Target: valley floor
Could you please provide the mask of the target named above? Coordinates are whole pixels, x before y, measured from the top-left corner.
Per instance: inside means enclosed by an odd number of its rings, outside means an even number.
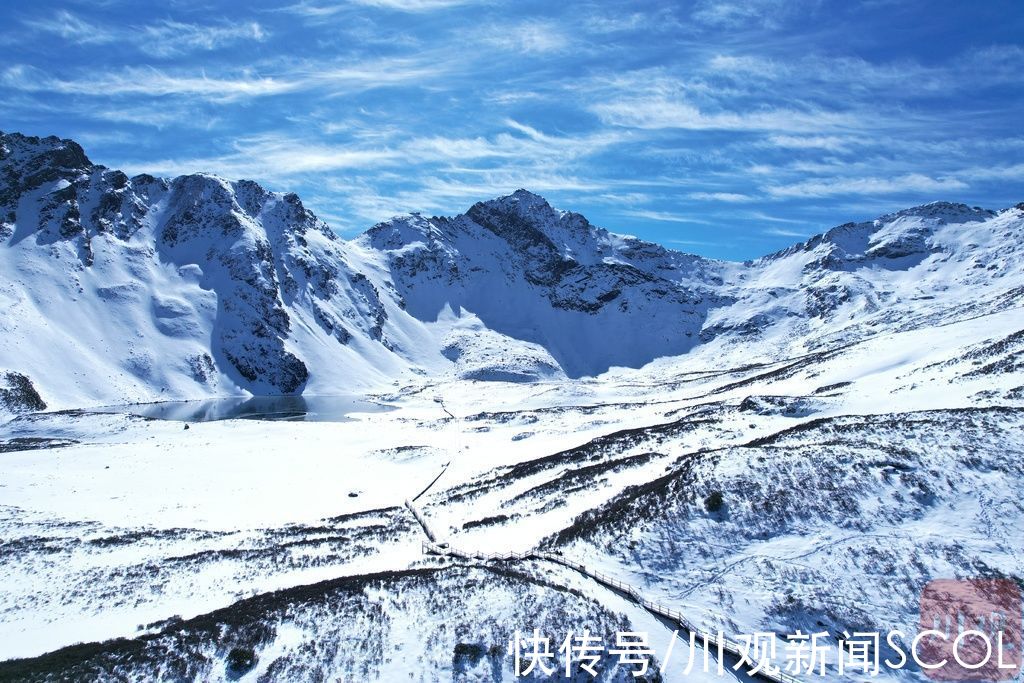
[[[348,422],[227,421],[187,423],[81,410],[23,415],[0,426],[0,660],[0,680],[78,679],[265,680],[514,680],[508,644],[514,632],[538,629],[556,641],[587,628],[611,645],[618,631],[647,631],[655,654],[647,680],[683,680],[689,647],[682,632],[668,654],[675,626],[586,575],[546,559],[487,560],[424,552],[428,536],[463,554],[544,551],[623,582],[703,629],[727,633],[892,630],[915,633],[920,590],[930,579],[1024,576],[1024,350],[1018,309],[931,329],[890,334],[789,358],[754,357],[744,348],[703,347],[689,356],[658,360],[640,370],[615,370],[596,379],[520,384],[459,380],[392,387],[371,397],[396,409],[358,414]],[[598,680],[635,680],[629,667],[605,657]],[[881,677],[924,680],[908,668]]]

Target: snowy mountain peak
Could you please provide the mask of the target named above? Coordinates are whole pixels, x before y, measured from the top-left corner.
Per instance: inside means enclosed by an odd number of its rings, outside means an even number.
[[[482,226],[507,239],[527,242],[548,240],[556,249],[565,252],[574,250],[592,251],[601,242],[607,241],[608,232],[592,225],[580,214],[553,208],[545,198],[520,188],[510,195],[475,204],[465,214]]]
[[[960,223],[972,221],[983,221],[995,215],[995,211],[984,209],[980,207],[971,207],[965,204],[942,201],[936,201],[888,214],[876,219],[876,223],[888,223],[900,218],[909,217],[916,217],[940,221]]]
[[[0,131],[0,160],[6,164],[36,160],[37,167],[46,164],[59,168],[80,169],[93,166],[80,145],[73,140],[60,138],[56,136],[40,137]]]
[[[431,324],[449,313],[475,316],[484,327],[512,339],[526,365],[513,372],[494,360],[499,354],[466,336],[446,337],[446,356],[453,359],[473,377],[549,376],[552,366],[571,376],[594,375],[616,365],[639,366],[659,356],[683,352],[694,345],[708,306],[719,298],[706,284],[715,280],[719,266],[711,261],[675,253],[650,243],[611,234],[592,225],[583,215],[555,209],[543,198],[523,189],[509,195],[475,204],[464,214],[449,218],[398,217],[375,226],[359,240],[364,247],[384,254],[391,278],[409,314]]]
[[[0,133],[0,236],[13,230],[14,208],[19,197],[26,192],[42,188],[47,191],[58,192],[92,168],[92,164],[80,146],[72,140],[66,140],[53,136],[42,138],[14,133]]]
[[[509,194],[478,202],[470,208],[470,212],[482,210],[498,213],[513,213],[523,218],[530,218],[534,220],[556,220],[562,214],[567,212],[554,209],[544,197],[525,189],[520,188]]]
[[[501,196],[488,201],[478,202],[481,204],[492,206],[514,207],[522,214],[534,213],[538,211],[549,212],[554,211],[546,199],[539,195],[523,188],[519,188],[509,195]]]
[[[904,269],[918,263],[929,255],[944,248],[935,238],[938,232],[947,233],[946,226],[983,223],[1000,214],[994,211],[959,203],[937,201],[883,215],[873,220],[845,223],[793,246],[760,259],[755,263],[762,263],[787,259],[801,253],[813,254],[813,259],[807,266],[834,270],[854,268],[870,263],[886,268]]]

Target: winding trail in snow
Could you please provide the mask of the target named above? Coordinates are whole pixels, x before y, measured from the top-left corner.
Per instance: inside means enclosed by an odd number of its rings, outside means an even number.
[[[647,599],[639,589],[610,576],[571,561],[560,555],[541,551],[502,554],[460,551],[447,545],[439,545],[433,542],[423,542],[424,554],[440,555],[462,560],[521,562],[525,560],[547,561],[566,567],[593,581],[620,594],[657,617],[668,621],[687,634],[694,634],[696,643],[703,643],[705,647],[713,645],[720,658],[725,652],[744,662],[749,661],[751,645],[737,642],[720,632],[710,633],[695,626],[679,612]],[[748,671],[748,675],[773,683],[804,683],[799,679],[764,660]],[[419,510],[413,507],[414,515]]]

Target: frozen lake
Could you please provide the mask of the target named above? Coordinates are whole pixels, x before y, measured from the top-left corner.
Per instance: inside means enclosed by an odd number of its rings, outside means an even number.
[[[351,420],[352,413],[381,412],[394,409],[392,406],[372,401],[362,396],[257,396],[134,404],[97,408],[96,412],[133,414],[151,418],[189,422],[199,422],[235,419],[339,422]]]

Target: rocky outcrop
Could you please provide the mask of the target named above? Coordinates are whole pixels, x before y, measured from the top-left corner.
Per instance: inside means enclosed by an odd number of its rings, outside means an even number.
[[[47,406],[35,388],[28,376],[17,372],[8,371],[0,373],[0,413],[5,412],[15,414],[45,410]]]

